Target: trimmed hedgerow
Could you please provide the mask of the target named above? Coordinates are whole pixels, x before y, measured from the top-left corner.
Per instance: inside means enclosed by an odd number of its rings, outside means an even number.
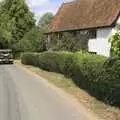
[[[38,64],[38,60],[39,62],[38,57],[39,55],[35,53],[24,53],[21,55],[22,61],[22,63],[28,65],[32,65],[37,66]]]
[[[73,81],[80,87],[87,90],[89,92],[94,84],[93,84],[96,79],[101,71],[102,71],[102,67],[105,60],[105,57],[101,56],[93,55],[86,53],[87,54],[80,53],[62,52],[46,52],[42,53],[38,53],[40,54],[32,53],[24,53],[21,58],[22,59],[22,63],[24,64],[37,66],[45,70],[55,72],[61,73],[65,75],[65,76],[72,77]]]
[[[97,87],[96,91],[97,90],[96,94],[99,96],[96,96],[100,99],[101,99],[108,104],[116,106],[119,106],[120,108],[120,58],[118,57],[111,57],[113,58],[109,58],[105,63],[103,67],[103,69],[98,78],[97,79]]]
[[[74,77],[75,76],[79,76],[77,75],[77,71],[81,71],[84,76],[87,80],[93,80],[93,78],[97,77],[100,70],[105,60],[105,57],[101,56],[99,56],[88,54],[77,53],[65,52],[46,52],[44,53],[38,53],[40,54],[32,53],[24,53],[21,58],[22,59],[22,63],[24,64],[37,66],[43,69],[50,71],[62,73],[65,75]]]
[[[96,55],[92,55],[87,53],[86,54],[81,53],[61,52],[44,52],[46,53],[41,53],[37,54],[33,53],[24,53],[21,58],[23,64],[32,65],[37,66],[45,70],[55,72],[61,73],[67,76],[72,78],[75,83],[75,84],[84,89],[92,95],[98,99],[103,101],[108,104],[118,106],[120,107],[120,82],[120,58],[117,57],[113,58],[109,58],[107,61],[105,57]]]

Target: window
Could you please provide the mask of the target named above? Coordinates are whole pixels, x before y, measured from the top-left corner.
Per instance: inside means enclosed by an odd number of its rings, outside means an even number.
[[[95,39],[97,37],[96,30],[90,30],[89,33],[89,35],[91,39]]]

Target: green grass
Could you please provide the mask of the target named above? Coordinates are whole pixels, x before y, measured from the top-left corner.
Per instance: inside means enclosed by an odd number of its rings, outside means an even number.
[[[31,66],[21,65],[27,68],[31,71],[34,72],[47,80],[51,83],[62,89],[67,92],[75,96],[78,100],[79,101],[88,109],[99,116],[101,118],[105,120],[120,120],[120,110],[118,108],[112,107],[101,102],[97,100],[88,94],[88,93],[81,89],[76,86],[73,82],[71,78],[68,78],[61,74],[56,73],[52,72],[48,72],[40,69],[36,67]],[[20,64],[17,60],[16,62]]]

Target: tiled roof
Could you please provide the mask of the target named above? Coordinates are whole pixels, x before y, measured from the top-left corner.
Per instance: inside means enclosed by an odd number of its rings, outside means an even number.
[[[118,17],[120,14],[120,0],[76,0],[76,1],[68,3],[64,3],[60,8],[53,20],[49,26],[48,33],[55,32],[65,31],[74,30],[78,30],[92,28],[109,27],[113,25],[116,21]]]

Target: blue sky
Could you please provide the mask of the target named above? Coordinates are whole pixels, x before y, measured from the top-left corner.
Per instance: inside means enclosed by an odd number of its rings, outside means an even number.
[[[31,9],[35,14],[36,19],[39,19],[43,14],[47,12],[51,12],[55,14],[60,6],[63,2],[67,2],[71,0],[28,0],[28,4]]]

